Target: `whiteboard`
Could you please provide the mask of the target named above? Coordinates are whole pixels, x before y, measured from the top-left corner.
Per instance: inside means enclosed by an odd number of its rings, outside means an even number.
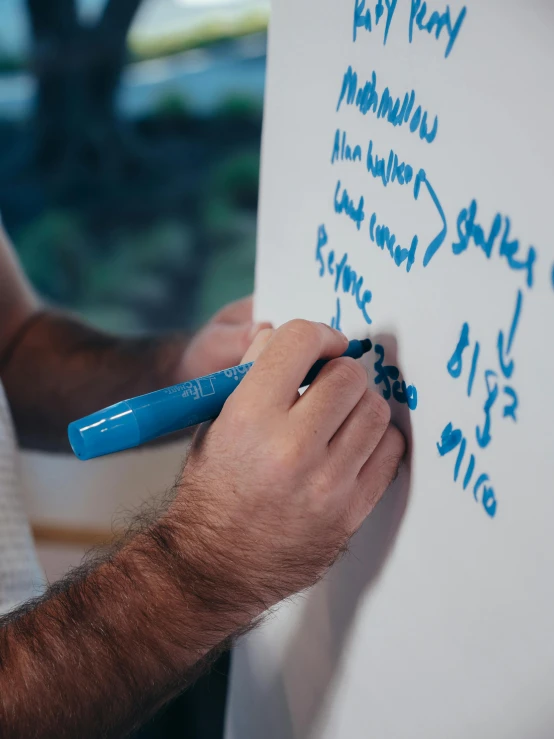
[[[377,390],[389,396],[394,418],[412,441],[409,464],[352,543],[350,554],[316,587],[280,607],[238,647],[234,660],[226,739],[492,739],[535,739],[554,736],[554,499],[553,362],[554,315],[553,172],[554,4],[547,0],[450,2],[410,0],[274,0],[270,35],[256,290],[258,317],[280,324],[297,316],[334,323],[352,338],[371,337],[378,347],[365,361]]]

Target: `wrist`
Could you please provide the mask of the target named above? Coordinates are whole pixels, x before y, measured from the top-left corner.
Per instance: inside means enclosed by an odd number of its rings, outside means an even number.
[[[233,559],[224,550],[214,529],[195,504],[193,491],[188,486],[179,493],[184,498],[175,500],[165,514],[132,541],[134,567],[144,582],[145,589],[144,598],[145,603],[157,602],[160,607],[156,619],[172,645],[172,656],[188,668],[230,638],[247,630],[253,620],[264,608],[254,607],[244,585],[234,578],[229,563]]]

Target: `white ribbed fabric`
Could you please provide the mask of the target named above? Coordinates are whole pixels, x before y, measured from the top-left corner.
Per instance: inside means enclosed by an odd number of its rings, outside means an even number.
[[[19,479],[18,471],[19,463],[18,452],[11,417],[3,388],[0,383],[0,613],[6,613],[30,598],[41,593],[44,588],[44,577],[38,562],[28,522],[19,493]]]

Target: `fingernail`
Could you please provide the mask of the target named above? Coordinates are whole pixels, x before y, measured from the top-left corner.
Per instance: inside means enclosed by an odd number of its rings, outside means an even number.
[[[252,327],[248,335],[248,341],[251,343],[262,330],[267,328],[271,328],[271,324],[267,323],[255,323]]]

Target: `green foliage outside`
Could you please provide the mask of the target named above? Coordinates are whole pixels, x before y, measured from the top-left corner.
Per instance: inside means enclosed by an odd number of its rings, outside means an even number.
[[[168,34],[154,39],[138,37],[132,34],[129,40],[129,52],[132,60],[141,60],[158,58],[194,49],[206,47],[214,43],[233,40],[256,33],[266,33],[268,25],[268,14],[261,12],[252,12],[243,15],[235,22],[213,20],[196,26],[188,31],[179,31],[173,34]]]
[[[198,177],[196,205],[187,212],[151,218],[147,224],[120,223],[108,229],[92,227],[85,212],[69,208],[48,210],[13,234],[21,260],[31,280],[46,299],[77,311],[98,327],[117,332],[134,333],[150,329],[194,328],[204,322],[224,304],[252,292],[254,281],[259,160],[259,149],[256,143],[229,152],[211,164],[204,178]],[[227,128],[237,111],[242,115],[253,115],[252,109],[238,101],[230,102],[217,114]],[[173,103],[162,105],[157,111],[163,116],[182,116],[188,119],[188,112]]]
[[[234,22],[213,20],[198,25],[189,30],[180,30],[154,38],[140,36],[132,33],[128,40],[128,63],[160,58],[224,42],[231,41],[254,34],[267,32],[269,18],[267,13],[261,12],[251,12],[244,14]],[[28,67],[28,62],[23,55],[8,54],[0,47],[0,74],[20,71]]]
[[[47,301],[77,311],[100,328],[123,333],[196,328],[227,302],[253,291],[263,97],[230,95],[211,115],[197,113],[193,104],[177,90],[157,95],[153,91],[150,112],[138,119],[119,121],[109,116],[81,120],[81,126],[57,137],[58,150],[51,162],[51,143],[33,161],[24,153],[37,151],[35,135],[42,130],[40,117],[26,123],[1,121],[0,162],[11,160],[12,151],[20,152],[21,171],[0,170],[0,208],[28,276]],[[262,13],[249,13],[233,24],[213,22],[154,40],[129,36],[127,62],[163,56],[218,43],[218,54],[225,54],[226,43],[248,34],[266,32],[268,17]],[[0,55],[0,72],[22,68],[23,61]],[[102,100],[94,101],[93,113],[103,113]]]

